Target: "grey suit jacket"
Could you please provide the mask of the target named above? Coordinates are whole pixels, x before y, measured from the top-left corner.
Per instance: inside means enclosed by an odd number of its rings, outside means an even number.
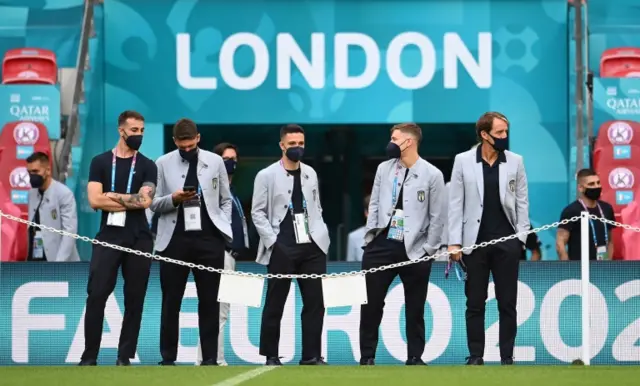
[[[34,218],[36,209],[42,198],[42,202],[38,210],[40,218],[40,224],[72,233],[77,234],[78,230],[78,221],[76,203],[75,198],[71,190],[65,185],[57,181],[53,180],[48,189],[41,195],[38,189],[30,189],[28,199],[28,209],[29,221]],[[76,246],[76,240],[72,238],[48,231],[44,230],[42,232],[43,243],[47,261],[62,262],[80,261],[79,255]]]
[[[278,161],[259,172],[255,179],[251,214],[254,225],[260,238],[256,260],[259,264],[268,265],[280,228],[280,224],[286,215],[291,198],[294,180],[293,176],[290,176]],[[319,188],[317,175],[314,169],[300,162],[302,193],[307,202],[308,224],[311,238],[324,253],[328,253],[330,242],[328,229],[322,217],[322,208],[319,195]]]
[[[458,154],[455,158],[449,190],[448,237],[448,244],[467,247],[476,244],[483,211],[484,187],[483,162],[477,162],[477,148]],[[507,218],[516,232],[529,231],[529,216],[528,185],[522,156],[509,151],[505,151],[506,163],[499,164],[499,179],[500,199]],[[524,243],[527,236],[521,236],[520,240]]]
[[[443,229],[444,187],[444,181],[442,172],[424,159],[420,158],[411,168],[404,183],[403,194],[404,229],[404,242],[408,257],[413,260],[426,255],[433,255],[440,246]],[[395,203],[392,202],[392,186],[395,178],[396,168],[400,165],[399,177],[400,183],[406,172],[406,168],[400,164],[398,160],[394,159],[381,163],[377,168],[368,211],[367,230],[365,237],[365,246],[387,227],[391,219]]]
[[[158,251],[164,251],[169,243],[174,231],[180,206],[175,207],[171,198],[172,193],[183,188],[189,167],[189,163],[180,156],[178,149],[160,157],[156,162],[158,173],[157,190],[151,205],[151,210],[160,214],[154,248]],[[231,219],[232,201],[227,173],[222,158],[216,154],[199,148],[198,153],[197,176],[209,217],[228,242],[232,240]]]

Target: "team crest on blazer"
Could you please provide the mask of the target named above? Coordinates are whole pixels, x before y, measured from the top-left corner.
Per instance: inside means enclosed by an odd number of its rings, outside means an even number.
[[[417,198],[420,203],[424,202],[425,198],[425,191],[423,190],[419,190],[417,193]]]
[[[54,208],[51,212],[51,216],[53,220],[56,220],[57,218],[57,210],[55,209]]]
[[[218,183],[218,178],[213,178],[212,181],[212,185],[213,189],[217,189]]]
[[[511,192],[515,192],[515,190],[516,184],[515,179],[511,179],[513,180],[510,180],[508,184],[509,188],[509,189]]]

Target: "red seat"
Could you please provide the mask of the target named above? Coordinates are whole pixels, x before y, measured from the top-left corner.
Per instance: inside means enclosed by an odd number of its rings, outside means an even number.
[[[593,161],[594,169],[598,171],[605,167],[614,166],[629,166],[631,167],[640,165],[640,146],[632,145],[625,145],[621,146],[613,146],[596,148],[593,153]]]
[[[612,230],[612,235],[614,246],[614,250],[612,258],[614,260],[624,260],[625,247],[623,237],[623,229],[617,227]],[[616,215],[615,219],[617,222],[621,222],[621,217],[618,215]]]
[[[605,50],[601,56],[600,69],[600,77],[620,77],[620,75],[626,71],[628,73],[632,71],[640,71],[640,48],[624,47]]]
[[[38,151],[50,154],[49,138],[47,132],[47,128],[42,123],[36,122],[19,121],[7,123],[2,129],[0,133],[0,149],[2,156],[2,162],[0,162],[0,181],[10,192],[11,201],[19,207],[22,212],[27,213],[27,198],[30,187],[25,158],[34,152]]]
[[[57,63],[55,53],[49,50],[33,48],[25,48],[8,50],[5,54],[2,66],[2,84],[48,84],[53,85],[57,83]]]
[[[594,149],[610,147],[617,145],[633,145],[640,146],[640,122],[637,122],[625,120],[611,120],[603,123],[599,128]]]
[[[27,228],[24,224],[4,218],[0,219],[1,224],[0,231],[0,261],[4,262],[9,261],[23,261],[27,259],[28,247]],[[13,203],[2,182],[0,180],[0,210],[4,213],[25,219],[28,213],[22,213],[19,207]],[[2,149],[0,149],[0,165],[2,162]]]

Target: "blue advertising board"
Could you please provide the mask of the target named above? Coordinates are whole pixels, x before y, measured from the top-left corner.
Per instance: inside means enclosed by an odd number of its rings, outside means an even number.
[[[43,123],[47,128],[48,137],[52,140],[60,139],[61,131],[61,107],[60,92],[57,86],[51,85],[0,85],[0,128],[9,122],[18,121],[31,121]]]
[[[83,325],[88,263],[5,263],[0,265],[0,280],[3,289],[0,295],[0,365],[60,365],[77,363],[83,351]],[[521,266],[518,294],[518,332],[514,356],[519,364],[564,364],[581,357],[580,266],[578,262],[525,262]],[[592,364],[640,364],[640,262],[592,262],[591,267],[591,322]],[[466,343],[464,283],[453,279],[444,280],[444,263],[434,263],[425,312],[427,344],[423,359],[433,364],[461,364],[468,354]],[[356,364],[359,359],[359,307],[328,308],[324,323],[323,354],[330,364],[345,365]],[[232,305],[225,337],[227,362],[235,365],[264,363],[258,352],[261,309]],[[380,364],[400,364],[406,360],[404,304],[402,285],[397,279],[388,293],[376,361]],[[135,363],[153,365],[159,361],[159,326],[161,306],[158,265],[154,263],[147,295]],[[180,317],[181,333],[177,361],[187,364],[195,363],[198,336],[196,287],[191,281],[187,287]],[[280,351],[284,363],[298,363],[301,339],[299,316],[302,306],[298,290],[291,292],[283,315]],[[100,363],[110,365],[115,363],[120,326],[123,316],[122,281],[107,302]],[[487,306],[485,360],[499,363],[497,308],[493,288],[490,284]],[[328,266],[330,272],[358,270],[360,265],[349,263],[333,263]],[[238,263],[238,270],[264,273],[263,267],[250,263]]]
[[[95,144],[102,151],[117,142],[116,118],[124,109],[139,110],[150,124],[171,124],[185,116],[201,124],[279,124],[291,122],[306,124],[394,123],[409,121],[424,123],[472,123],[485,111],[495,110],[506,114],[511,122],[509,148],[524,157],[529,185],[531,222],[537,226],[557,221],[563,208],[575,198],[568,193],[569,173],[568,62],[568,33],[566,0],[480,0],[474,1],[448,0],[412,1],[404,0],[365,2],[332,0],[279,2],[254,0],[248,2],[179,0],[135,1],[112,0],[104,4],[104,76],[104,142]],[[546,231],[539,234],[543,245],[554,246],[556,232]],[[435,141],[425,128],[425,141]],[[85,152],[85,165],[93,154]]]
[[[596,134],[603,124],[609,121],[622,120],[640,122],[640,78],[594,78],[593,96],[594,104],[594,130]]]

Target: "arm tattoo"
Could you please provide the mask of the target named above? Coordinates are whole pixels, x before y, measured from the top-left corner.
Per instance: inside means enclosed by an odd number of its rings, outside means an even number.
[[[150,188],[149,196],[152,200],[154,198],[156,191],[156,186],[154,183],[150,182],[144,182],[142,185],[142,187],[146,187]]]
[[[118,202],[126,208],[129,209],[139,209],[143,208],[144,202],[145,200],[141,194],[132,194],[130,195],[118,196]]]

